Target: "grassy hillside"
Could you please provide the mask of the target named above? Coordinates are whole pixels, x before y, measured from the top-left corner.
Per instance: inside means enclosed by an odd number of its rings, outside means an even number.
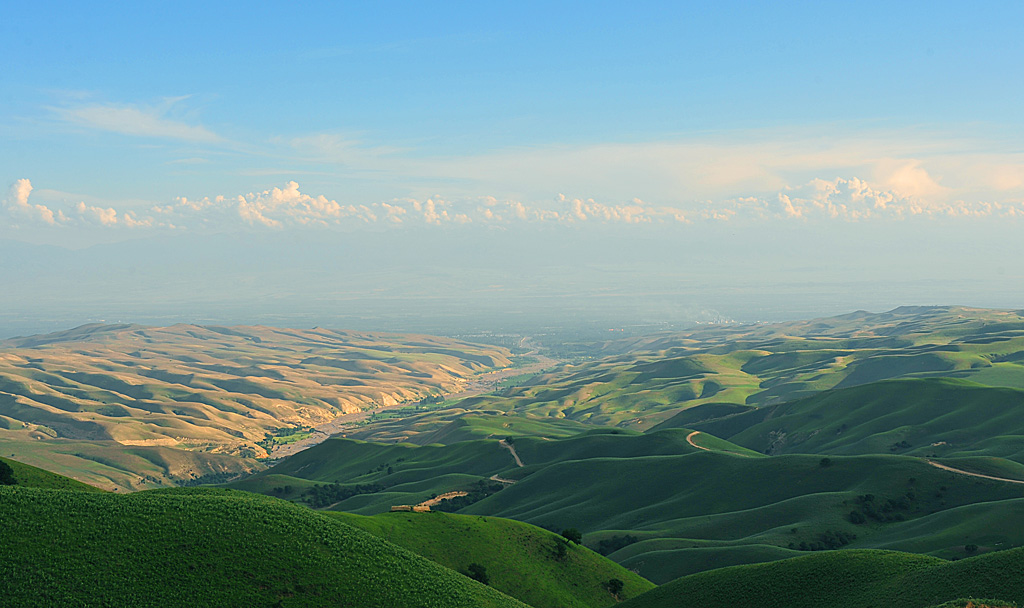
[[[215,483],[260,471],[266,468],[262,463],[250,458],[164,447],[128,446],[112,441],[93,441],[57,439],[25,441],[0,434],[0,453],[44,469],[108,490],[142,489],[149,487],[197,483]]]
[[[933,457],[994,456],[1024,462],[1024,390],[991,387],[956,379],[901,379],[830,391],[801,400],[734,414],[712,421],[697,423],[696,427],[758,451],[776,454],[795,453],[844,454],[894,453]]]
[[[936,468],[923,459],[889,454],[856,456],[788,455],[768,458],[702,432],[693,437],[689,428],[642,433],[620,429],[597,429],[565,439],[515,438],[512,444],[524,466],[517,467],[509,450],[494,439],[428,446],[378,444],[334,438],[251,478],[233,483],[233,487],[311,503],[316,485],[329,497],[313,506],[368,515],[386,512],[393,504],[415,504],[450,491],[472,491],[477,501],[459,506],[459,513],[510,518],[554,530],[574,527],[584,532],[585,544],[657,583],[709,568],[787,558],[816,549],[845,547],[886,547],[951,557],[964,555],[964,545],[974,544],[983,552],[1024,543],[1024,485],[965,476]],[[487,479],[494,475],[517,483],[496,483]],[[480,482],[489,486],[486,492],[477,492]]]
[[[0,457],[0,462],[11,468],[14,485],[23,488],[62,489],[86,492],[102,492],[99,488],[35,467],[16,461]]]
[[[7,606],[324,606],[515,607],[523,604],[428,560],[322,514],[273,499],[230,491],[195,490],[157,491],[123,495],[33,489],[0,486],[0,519],[4,532],[0,537],[0,604]]]
[[[592,425],[650,429],[685,409],[700,406],[764,406],[805,398],[826,390],[863,385],[894,378],[959,378],[987,385],[1024,389],[1024,317],[1017,311],[978,310],[959,307],[903,308],[880,314],[856,313],[830,318],[780,324],[706,327],[691,331],[589,345],[586,350],[596,356],[577,364],[563,366],[531,379],[528,383],[490,395],[482,395],[459,402],[462,409],[499,411],[525,418],[565,419]],[[441,426],[432,413],[410,421],[409,432],[399,433],[400,424],[393,420],[387,429],[374,425],[360,431],[362,439],[380,439],[396,435],[421,444],[418,434],[434,432]]]
[[[108,442],[133,447],[157,447],[244,457],[262,457],[276,444],[296,439],[291,433],[334,420],[338,415],[410,402],[463,390],[482,371],[511,365],[508,349],[431,336],[257,327],[206,327],[187,325],[159,328],[130,325],[89,325],[65,332],[0,341],[0,438],[18,458],[31,462],[49,443],[27,447],[36,441]],[[169,484],[189,479],[170,471],[158,476],[128,464],[128,472],[145,481],[141,484],[110,476],[86,458],[78,462],[62,458],[62,472],[103,477],[127,489]]]
[[[340,438],[333,438],[288,459],[268,470],[230,484],[229,487],[292,499],[309,501],[307,494],[314,485],[338,484],[343,487],[378,485],[374,490],[340,500],[330,508],[368,515],[387,511],[392,504],[415,504],[445,492],[471,490],[475,485],[495,475],[505,479],[521,479],[558,462],[611,457],[625,459],[638,456],[687,454],[702,451],[687,442],[688,430],[672,429],[659,433],[645,434],[619,429],[595,429],[585,433],[562,439],[527,437],[513,438],[513,445],[524,467],[518,467],[509,450],[496,439],[466,441],[448,445],[380,444]],[[714,448],[743,453],[745,449],[719,439]]]
[[[406,442],[422,445],[438,443],[447,444],[476,439],[511,436],[516,437],[526,436],[556,438],[571,436],[593,427],[577,421],[492,410],[472,410],[461,407],[462,400],[460,405],[407,414],[386,420],[372,421],[358,428],[346,430],[345,436],[350,438],[378,442]]]
[[[619,565],[585,548],[567,543],[557,534],[526,524],[502,518],[469,516],[433,512],[428,514],[412,513],[387,513],[370,517],[341,513],[330,513],[339,519],[459,572],[467,572],[471,563],[484,565],[489,578],[489,585],[536,608],[593,608],[615,605],[617,601],[605,584],[613,578],[625,583],[618,599],[628,599],[653,588],[653,584]],[[564,556],[559,557],[559,544],[566,548]]]
[[[964,597],[999,597],[1012,602],[1024,601],[1024,577],[1020,576],[1024,563],[1024,549],[1015,549],[952,562],[904,553],[873,551],[848,551],[828,552],[765,564],[731,567],[688,576],[669,583],[623,604],[624,608],[722,607],[735,608],[822,608],[859,608],[865,606],[899,606],[909,608],[923,608]]]

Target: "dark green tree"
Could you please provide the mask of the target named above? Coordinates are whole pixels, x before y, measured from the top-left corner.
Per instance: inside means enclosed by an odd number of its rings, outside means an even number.
[[[619,594],[623,591],[624,586],[624,582],[616,578],[612,578],[604,584],[605,588],[614,596],[618,598]]]
[[[0,461],[0,485],[14,485],[17,483],[13,476],[13,469],[5,462]]]
[[[484,584],[488,584],[489,576],[487,575],[485,566],[477,563],[470,563],[467,569],[469,577]]]
[[[561,536],[570,542],[577,544],[582,544],[582,534],[575,528],[568,528],[561,531]]]

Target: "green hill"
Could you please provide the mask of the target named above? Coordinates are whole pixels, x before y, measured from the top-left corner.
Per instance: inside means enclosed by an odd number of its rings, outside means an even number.
[[[370,515],[387,511],[392,504],[415,504],[447,492],[467,490],[495,475],[505,479],[521,479],[550,465],[566,461],[605,458],[628,459],[637,456],[689,454],[701,451],[687,441],[688,429],[670,429],[663,432],[646,434],[620,429],[594,429],[585,433],[562,439],[523,437],[513,439],[515,449],[525,467],[518,467],[509,450],[496,439],[466,441],[448,445],[380,444],[340,438],[333,438],[287,459],[268,470],[228,485],[228,487],[309,502],[309,494],[316,485],[337,484],[338,499],[331,509]],[[709,449],[747,453],[745,448],[714,438],[706,438]],[[358,489],[357,493],[346,497],[345,488]],[[316,507],[329,506],[321,501],[309,503]]]
[[[142,492],[129,495],[99,494],[0,486],[0,580],[0,606],[21,606],[350,606],[392,608],[396,606],[463,607],[522,607],[520,602],[412,553],[320,513],[271,498],[222,490],[177,490]]]
[[[0,458],[0,467],[5,465],[11,469],[12,485],[25,488],[63,489],[87,492],[103,492],[99,488],[35,467],[17,461],[4,458]]]
[[[866,454],[892,453],[934,457],[994,456],[1024,462],[1024,390],[988,386],[957,379],[900,379],[829,391],[801,400],[745,411],[714,420],[696,423],[694,427],[758,451],[771,453]]]
[[[565,439],[518,438],[512,443],[525,467],[517,467],[510,452],[495,439],[426,446],[377,444],[334,438],[231,487],[302,501],[317,507],[369,515],[385,512],[394,504],[415,504],[454,490],[472,492],[472,499],[457,505],[458,513],[509,518],[554,530],[575,527],[583,532],[585,544],[656,583],[715,567],[782,559],[824,548],[855,547],[909,550],[947,557],[964,556],[963,546],[976,543],[982,552],[1024,544],[1024,515],[1017,502],[1024,504],[1024,485],[966,476],[934,467],[924,459],[890,454],[850,456],[786,455],[768,458],[707,434],[679,428],[649,433],[600,428]],[[944,460],[980,471],[1012,473],[1011,467],[991,465],[991,459]],[[489,482],[491,475],[516,483]]]
[[[470,516],[441,513],[387,513],[370,517],[333,512],[331,515],[454,570],[465,573],[473,562],[484,566],[489,577],[489,585],[536,608],[594,608],[613,605],[618,601],[607,589],[607,582],[616,578],[624,583],[619,599],[628,599],[653,588],[653,584],[632,572],[588,549],[569,543],[554,533],[523,523],[502,518]],[[559,544],[565,547],[565,554],[559,558]]]
[[[788,323],[704,327],[688,331],[586,345],[583,351],[591,355],[533,378],[528,384],[463,400],[458,405],[463,410],[497,411],[525,419],[550,419],[599,426],[619,426],[644,431],[691,407],[766,406],[809,397],[827,390],[857,386],[897,378],[956,378],[987,385],[1024,389],[1024,315],[1017,311],[983,310],[958,307],[909,307],[878,314],[862,313]],[[428,442],[419,435],[438,432],[452,420],[441,413],[427,413],[405,421],[371,424],[357,432],[360,439],[386,440],[398,437],[418,443]]]
[[[1001,597],[1013,602],[1024,600],[1024,549],[1015,549],[953,562],[905,553],[857,550],[828,552],[770,563],[718,569],[681,578],[622,604],[624,608],[722,607],[735,608],[860,608],[866,606],[899,606],[909,608],[924,608],[963,597]]]

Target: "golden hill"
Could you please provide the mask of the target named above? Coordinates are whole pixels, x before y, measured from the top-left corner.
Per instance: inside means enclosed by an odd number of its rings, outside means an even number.
[[[0,341],[0,453],[19,453],[18,445],[36,444],[22,455],[51,470],[74,469],[66,457],[58,467],[46,461],[45,453],[59,453],[102,463],[104,457],[87,455],[103,446],[131,446],[144,461],[168,460],[168,450],[248,457],[265,457],[265,438],[279,429],[316,426],[343,414],[460,391],[476,373],[510,365],[506,349],[431,336],[261,327],[226,327],[183,325],[160,328],[131,325],[88,325],[64,332]],[[170,479],[231,472],[230,461],[219,461],[219,466],[157,466]]]

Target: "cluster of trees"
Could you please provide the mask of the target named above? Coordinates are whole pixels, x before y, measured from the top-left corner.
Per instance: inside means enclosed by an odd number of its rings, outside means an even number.
[[[379,484],[367,484],[343,485],[336,483],[323,485],[315,485],[306,491],[307,501],[310,506],[314,508],[326,507],[356,495],[382,492],[385,488]]]
[[[597,548],[598,553],[606,556],[628,545],[638,542],[638,538],[628,534],[624,536],[614,536],[609,539],[604,539],[599,542]]]
[[[802,551],[810,551],[831,550],[838,549],[849,544],[856,539],[856,535],[842,531],[827,530],[818,535],[818,540],[809,542],[802,541],[798,544],[793,543],[789,543],[789,548]]]
[[[884,502],[876,500],[874,495],[870,494],[858,496],[855,502],[860,506],[860,510],[854,510],[847,516],[850,522],[856,524],[864,524],[869,519],[884,523],[904,521],[907,517],[902,513],[909,510],[917,496],[912,492],[908,492],[903,496],[895,499],[889,498]]]

